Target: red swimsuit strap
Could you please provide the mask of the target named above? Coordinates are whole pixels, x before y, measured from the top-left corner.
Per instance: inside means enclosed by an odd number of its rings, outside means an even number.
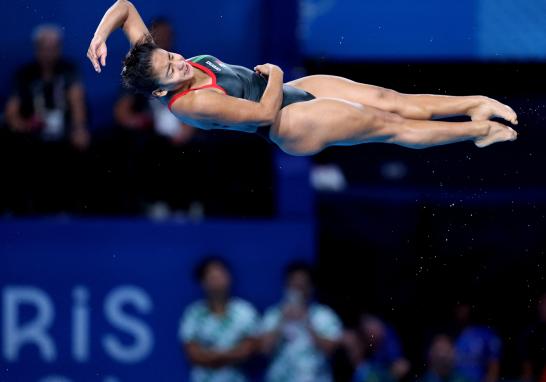
[[[168,104],[169,111],[171,110],[172,106],[179,98],[192,91],[207,88],[216,88],[222,91],[227,94],[226,90],[217,84],[217,79],[215,73],[208,68],[200,64],[190,61],[186,61],[192,66],[202,70],[209,76],[213,79],[211,84],[198,87],[195,88],[191,88],[176,94],[172,97]]]

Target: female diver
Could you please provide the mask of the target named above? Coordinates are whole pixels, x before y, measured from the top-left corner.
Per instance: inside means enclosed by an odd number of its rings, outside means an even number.
[[[278,66],[271,64],[258,65],[252,70],[240,66],[227,64],[212,56],[204,55],[186,59],[182,55],[157,48],[134,5],[126,0],[118,0],[106,12],[99,25],[90,44],[87,55],[98,74],[106,63],[107,52],[106,39],[120,26],[133,46],[125,58],[122,74],[124,84],[134,91],[160,98],[183,123],[203,129],[224,129],[261,134],[291,155],[312,155],[329,146],[344,146],[375,142],[391,143],[417,149],[471,140],[480,148],[498,142],[515,140],[518,134],[510,127],[488,120],[493,117],[500,117],[517,125],[517,115],[510,107],[490,98],[479,96],[456,97],[452,96],[403,94],[392,90],[356,82],[345,78],[328,75],[310,75],[283,84],[283,72]],[[472,119],[468,122],[450,122],[430,121],[434,116],[467,115]]]

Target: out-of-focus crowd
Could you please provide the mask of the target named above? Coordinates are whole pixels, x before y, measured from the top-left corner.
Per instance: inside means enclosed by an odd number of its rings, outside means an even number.
[[[158,100],[128,93],[120,87],[120,94],[112,109],[100,112],[112,114],[112,124],[107,128],[89,129],[90,111],[87,106],[84,83],[75,64],[63,56],[63,33],[60,27],[50,24],[36,26],[32,34],[35,55],[32,62],[22,65],[13,76],[13,86],[5,105],[0,128],[0,163],[4,185],[0,192],[0,214],[50,214],[65,213],[88,214],[148,214],[162,216],[180,212],[200,216],[204,213],[218,214],[269,215],[272,209],[271,153],[264,141],[261,145],[259,138],[200,132],[179,122]],[[158,46],[169,50],[173,48],[174,29],[166,19],[156,18],[149,27]],[[220,202],[227,197],[232,198],[230,204]]]
[[[335,311],[315,300],[314,271],[307,263],[297,262],[287,266],[284,276],[284,297],[261,316],[251,303],[231,295],[232,275],[229,265],[220,257],[205,258],[197,267],[194,275],[202,288],[204,297],[187,307],[180,321],[179,339],[191,366],[191,381],[249,381],[245,366],[246,361],[263,358],[268,363],[265,374],[259,377],[271,382],[322,382],[333,381],[376,382],[416,381],[423,382],[494,382],[502,380],[501,356],[503,349],[503,341],[493,328],[478,323],[474,320],[471,304],[461,303],[454,308],[454,324],[432,334],[429,339],[424,367],[412,364],[404,351],[404,345],[418,338],[400,338],[395,327],[376,315],[368,313],[362,314],[356,327],[345,328]],[[518,343],[520,374],[518,380],[546,382],[546,292],[537,305],[537,320],[521,333]]]

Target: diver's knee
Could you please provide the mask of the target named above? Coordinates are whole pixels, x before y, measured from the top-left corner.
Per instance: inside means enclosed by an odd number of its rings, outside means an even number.
[[[323,150],[326,146],[317,144],[310,145],[284,144],[281,143],[277,145],[282,151],[290,155],[297,156],[311,156],[316,154]]]
[[[406,116],[410,116],[415,119],[427,120],[433,118],[433,113],[429,107],[426,103],[418,102],[415,100],[418,95],[398,93],[398,97],[396,109],[396,112]]]

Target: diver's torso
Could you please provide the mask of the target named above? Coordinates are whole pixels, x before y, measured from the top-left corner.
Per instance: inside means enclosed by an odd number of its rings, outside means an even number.
[[[211,79],[212,83],[204,86],[234,97],[245,99],[250,101],[259,102],[267,86],[267,80],[266,78],[243,66],[227,64],[213,56],[207,55],[200,55],[187,60],[196,68],[206,73]],[[179,116],[179,119],[188,124],[205,130],[216,129],[222,129],[249,132],[256,132],[257,126],[228,126],[221,124],[208,121],[192,120],[184,116]],[[292,103],[310,100],[316,97],[300,89],[284,84],[283,87],[283,99],[282,108]],[[172,101],[178,94],[171,94],[168,98]]]
[[[264,91],[267,85],[267,79],[247,68],[242,66],[228,64],[224,63],[215,57],[208,55],[202,55],[187,59],[203,71],[202,67],[209,70],[215,75],[217,85],[226,91],[227,94],[233,97],[246,99],[252,101],[259,102]]]

